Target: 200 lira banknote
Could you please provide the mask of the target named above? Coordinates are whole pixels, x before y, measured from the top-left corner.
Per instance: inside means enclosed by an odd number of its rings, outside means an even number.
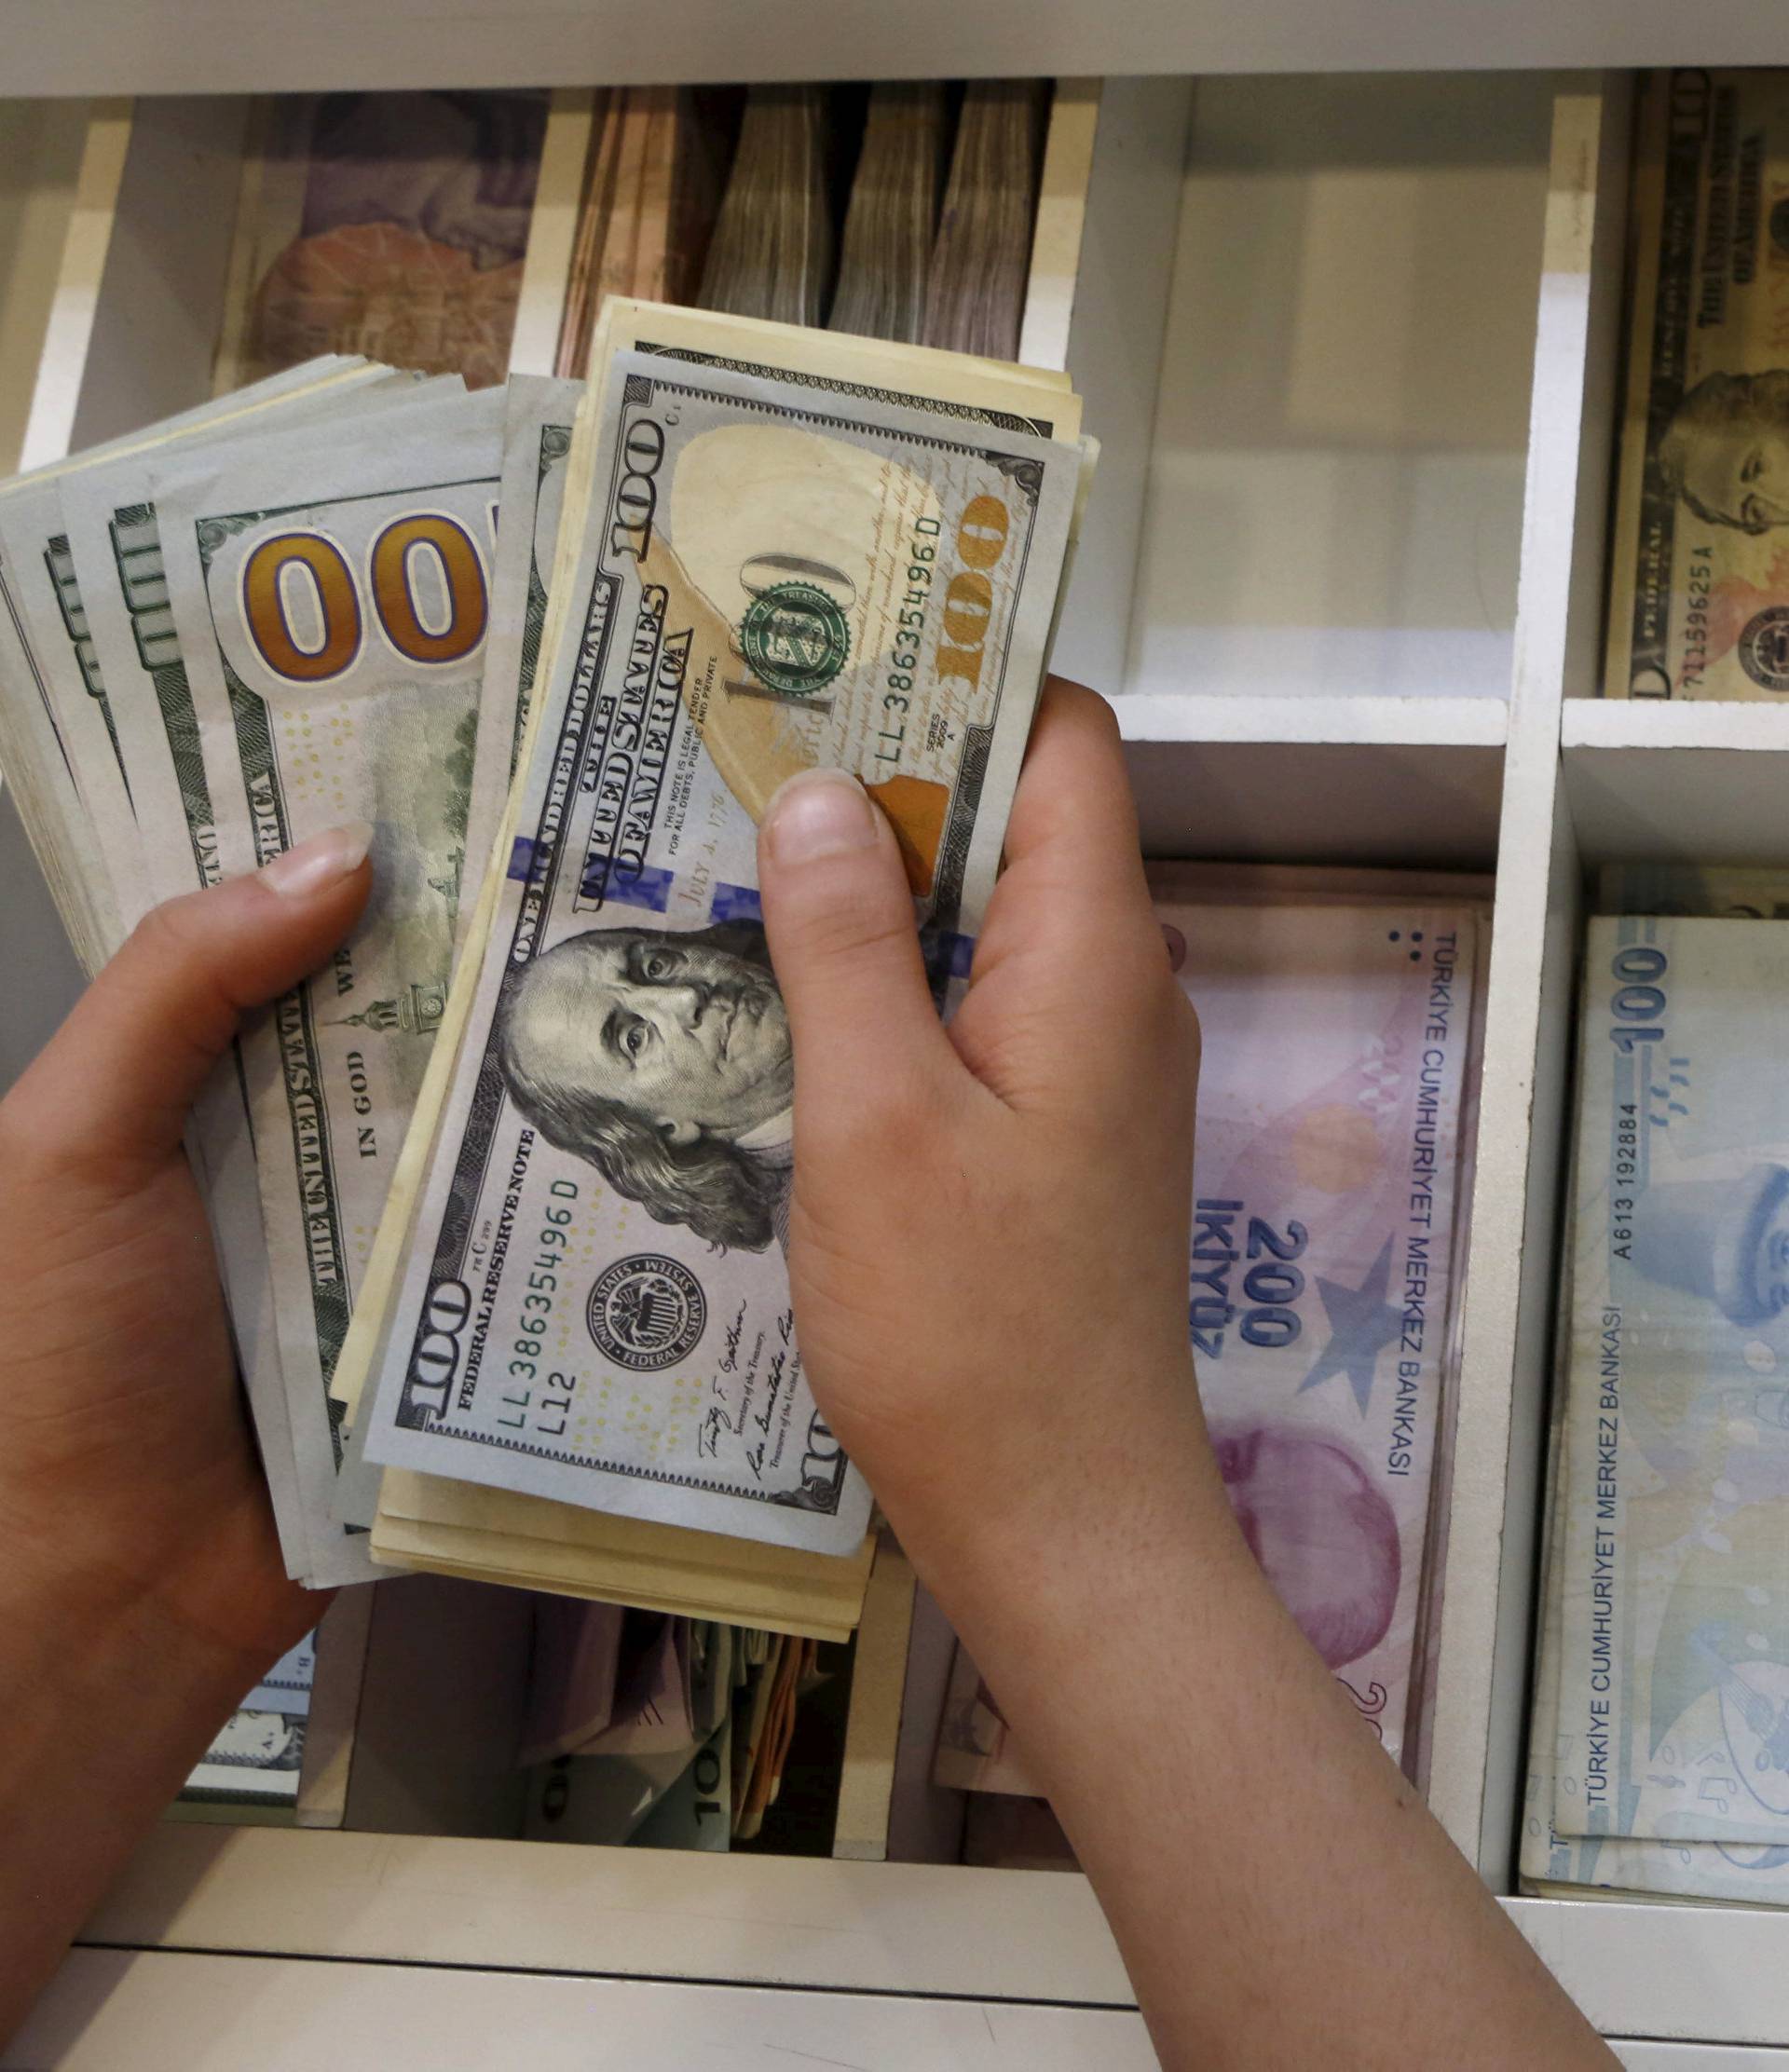
[[[1394,1756],[1403,1752],[1453,1279],[1464,1072],[1477,974],[1477,924],[1471,909],[1415,904],[1324,907],[1158,906],[1181,981],[1198,1010],[1204,1037],[1188,1317],[1200,1391],[1231,1500],[1257,1559],[1305,1633]]]
[[[1190,876],[1168,866],[1161,877],[1156,907],[1174,968],[1199,1014],[1202,1040],[1188,1313],[1197,1384],[1232,1506],[1263,1572],[1390,1754],[1402,1760],[1409,1733],[1441,1384],[1453,1307],[1465,1071],[1478,977],[1478,920],[1472,907],[1427,904],[1231,905],[1159,894],[1190,889]],[[1037,1790],[992,1693],[960,1651],[940,1728],[935,1779],[961,1788],[1030,1794]]]

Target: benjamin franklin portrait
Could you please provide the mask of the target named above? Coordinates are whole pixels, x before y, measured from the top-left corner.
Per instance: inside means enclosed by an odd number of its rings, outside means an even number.
[[[731,922],[693,933],[629,928],[595,930],[567,939],[533,961],[515,987],[498,1021],[498,1055],[510,1094],[529,1123],[552,1144],[594,1165],[611,1187],[662,1222],[683,1224],[714,1245],[760,1250],[785,1235],[792,1162],[793,1058],[788,1023],[761,927]]]

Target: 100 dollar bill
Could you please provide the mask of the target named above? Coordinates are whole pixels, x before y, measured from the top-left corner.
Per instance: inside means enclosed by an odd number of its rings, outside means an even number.
[[[755,820],[784,776],[824,762],[854,770],[882,801],[899,833],[919,912],[956,944],[980,923],[1035,696],[1082,465],[1079,451],[975,410],[753,365],[619,352],[585,407],[602,412],[588,506],[514,827],[514,846],[437,1140],[365,1442],[368,1458],[635,1516],[841,1553],[861,1542],[869,1500],[813,1404],[793,1337],[783,1244],[791,1169],[792,1062],[788,1029],[758,921]]]
[[[451,393],[355,420],[332,441],[305,434],[265,439],[153,471],[167,610],[183,666],[157,675],[157,704],[170,757],[205,779],[179,786],[187,825],[159,837],[215,856],[224,875],[253,868],[325,828],[360,817],[374,824],[374,889],[365,916],[326,969],[284,997],[241,1039],[279,1348],[301,1486],[326,1489],[340,1453],[327,1393],[447,989],[457,930],[477,878],[466,857],[488,852],[506,789],[512,715],[480,713],[503,398]],[[320,1519],[312,1521],[312,1581],[365,1574],[364,1553]],[[481,726],[495,731],[500,753],[482,770],[476,754]],[[115,532],[121,556],[132,535]]]

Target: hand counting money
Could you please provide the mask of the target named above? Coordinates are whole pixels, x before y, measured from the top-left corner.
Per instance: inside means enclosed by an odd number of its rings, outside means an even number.
[[[754,823],[782,780],[823,762],[853,770],[890,811],[920,913],[949,960],[979,923],[1041,667],[1055,589],[1079,478],[1079,451],[1014,425],[949,417],[913,396],[852,394],[752,362],[694,364],[646,336],[613,353],[585,405],[594,451],[579,560],[515,803],[508,859],[392,1320],[365,1444],[371,1459],[648,1518],[843,1553],[862,1540],[869,1502],[813,1405],[801,1374],[784,1270],[793,1082],[788,1029],[758,922]]]
[[[252,868],[344,819],[373,823],[374,891],[360,927],[329,965],[249,1027],[194,1125],[243,1365],[291,1571],[317,1585],[368,1576],[379,1558],[826,1637],[850,1630],[867,1574],[869,1497],[811,1399],[795,1341],[783,1249],[791,1171],[792,1045],[758,919],[755,824],[786,776],[826,764],[856,773],[896,829],[941,1005],[967,972],[1042,673],[1084,468],[1077,403],[1061,377],[946,353],[610,299],[593,347],[593,378],[477,392],[345,359],[315,363],[0,494],[0,577],[8,590],[0,745],[72,934],[91,966],[155,900]]]

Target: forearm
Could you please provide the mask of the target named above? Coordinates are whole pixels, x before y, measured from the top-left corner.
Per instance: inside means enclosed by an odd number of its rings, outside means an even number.
[[[987,1678],[1101,1898],[1165,2064],[1171,2066],[1429,2064],[1467,2066],[1607,2065],[1607,2055],[1371,1736],[1266,1585],[1236,1526],[1195,1413],[1133,1442],[1127,1473],[1099,1469],[1077,1513],[1051,1518],[1046,1540],[1031,1541],[1021,1505],[976,1549],[922,1528],[917,1557]]]
[[[266,1664],[232,1650],[209,1645],[172,1627],[149,1601],[99,1602],[91,1593],[42,1588],[15,1565],[0,1585],[0,2040],[11,2034],[124,1861],[174,1795],[222,1721]]]

